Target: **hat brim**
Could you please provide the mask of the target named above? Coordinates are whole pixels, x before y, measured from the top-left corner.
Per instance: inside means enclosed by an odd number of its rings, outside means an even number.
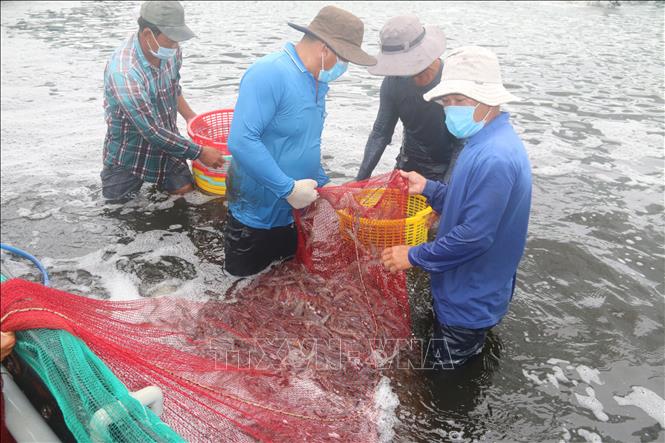
[[[193,32],[187,25],[183,24],[182,26],[171,27],[167,26],[157,26],[159,30],[163,33],[171,40],[177,42],[182,42],[190,39],[197,36]]]
[[[412,76],[418,74],[423,71],[445,52],[446,46],[446,41],[444,32],[436,26],[425,26],[426,33],[424,38],[420,44],[404,52],[390,53],[379,52],[376,56],[377,64],[366,69],[371,74],[385,76]]]
[[[310,35],[324,42],[328,46],[340,57],[354,64],[362,66],[371,66],[377,63],[376,58],[368,54],[359,47],[349,42],[340,39],[328,38],[313,32],[309,28],[289,22],[287,24],[291,27],[299,31]]]
[[[503,85],[499,83],[481,83],[465,80],[446,80],[442,78],[441,82],[435,87],[422,96],[427,102],[451,94],[461,94],[479,102],[491,106],[495,106],[510,102],[520,101],[521,99],[507,91]]]

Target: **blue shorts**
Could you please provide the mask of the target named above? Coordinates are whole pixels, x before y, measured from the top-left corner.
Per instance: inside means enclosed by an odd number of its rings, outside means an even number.
[[[124,203],[136,197],[144,181],[120,165],[111,166],[105,165],[100,175],[102,182],[102,194],[108,203]],[[158,189],[168,192],[174,192],[189,184],[194,184],[194,180],[187,164],[184,160],[173,163],[167,170],[162,184],[158,185]]]
[[[426,367],[430,369],[454,369],[465,364],[473,357],[482,352],[486,337],[488,332],[492,327],[477,329],[469,329],[461,327],[448,326],[441,324],[435,316],[434,321],[433,333],[427,349],[426,360]]]

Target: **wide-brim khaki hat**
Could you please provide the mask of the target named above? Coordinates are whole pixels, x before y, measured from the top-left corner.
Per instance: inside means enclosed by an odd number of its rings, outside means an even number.
[[[184,17],[184,10],[181,4],[177,1],[146,1],[141,5],[140,12],[140,16],[145,20],[154,25],[171,40],[177,42],[186,41],[196,36],[189,27],[185,24]]]
[[[372,75],[395,76],[413,76],[423,71],[445,52],[446,46],[446,38],[444,32],[436,26],[423,26],[415,15],[406,15],[392,18],[385,24],[380,33],[381,50],[376,56],[377,64],[367,69]]]
[[[468,46],[455,49],[443,60],[444,65],[440,83],[423,96],[425,100],[430,101],[451,94],[460,94],[490,106],[495,106],[510,102],[519,101],[520,98],[510,93],[503,85],[498,59],[492,51],[486,48],[475,46]]]
[[[288,22],[289,26],[300,31],[311,35],[325,43],[330,48],[340,57],[352,63],[363,66],[370,66],[376,64],[376,59],[372,56],[368,54],[361,48],[364,32],[364,24],[359,18],[349,12],[334,6],[326,6],[320,10],[317,15],[307,27]]]

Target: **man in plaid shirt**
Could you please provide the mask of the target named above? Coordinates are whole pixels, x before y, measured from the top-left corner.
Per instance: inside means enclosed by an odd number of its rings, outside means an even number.
[[[193,32],[184,24],[184,10],[178,1],[147,1],[142,4],[139,20],[139,31],[125,42],[112,56],[105,69],[104,105],[106,121],[108,126],[104,146],[104,166],[101,174],[103,195],[109,202],[118,203],[126,202],[136,196],[144,181],[156,183],[159,189],[175,194],[187,193],[194,189],[192,176],[186,161],[196,159],[213,168],[221,167],[224,160],[221,152],[211,147],[200,146],[179,134],[177,126],[177,112],[188,122],[196,116],[184,98],[179,84],[182,55],[178,43],[194,37]]]

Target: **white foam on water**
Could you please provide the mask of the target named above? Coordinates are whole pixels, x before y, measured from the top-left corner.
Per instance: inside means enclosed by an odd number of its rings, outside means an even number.
[[[204,289],[213,285],[222,294],[236,281],[225,276],[220,266],[212,263],[202,263],[196,255],[197,250],[186,233],[160,230],[155,230],[137,234],[133,241],[127,244],[113,244],[78,258],[60,263],[56,262],[50,268],[55,272],[61,270],[70,270],[74,267],[86,271],[97,278],[113,300],[127,300],[136,299],[142,296],[156,296],[165,295],[190,298],[209,298],[204,295]],[[164,267],[163,257],[176,257],[193,266],[196,270],[193,276],[184,278],[170,277],[158,282],[154,282],[147,286],[132,270],[132,262],[139,263],[138,266],[149,266],[156,263]],[[120,261],[131,263],[127,268],[118,265]]]
[[[581,378],[585,383],[590,384],[593,382],[599,385],[603,385],[605,383],[600,380],[599,375],[599,370],[588,367],[584,365],[579,365],[576,369]]]
[[[564,441],[568,441],[571,439],[571,435],[569,431],[564,427],[563,428],[563,435],[562,437]]]
[[[390,384],[390,379],[383,375],[376,388],[374,398],[375,407],[378,414],[377,423],[379,434],[379,442],[386,443],[392,441],[395,435],[394,428],[399,420],[395,412],[400,403],[398,397],[392,390]]]
[[[592,308],[598,308],[602,306],[606,300],[606,296],[595,294],[582,297],[578,302],[581,306]]]
[[[538,376],[525,370],[526,369],[522,369],[522,372],[524,376],[528,379],[532,381],[538,385],[542,385],[543,383],[544,382],[540,380]]]
[[[635,406],[642,410],[648,415],[654,419],[660,424],[662,428],[665,428],[665,400],[653,391],[641,386],[632,386],[632,392],[624,397],[616,396],[613,397],[616,402],[621,406]]]
[[[173,207],[177,199],[184,198],[187,203],[194,206],[199,206],[214,200],[222,198],[223,196],[207,195],[196,190],[183,195],[174,195],[164,194],[162,198],[158,201],[154,201],[142,192],[134,199],[122,205],[108,205],[122,207],[121,214],[126,214],[134,212],[152,212],[152,211],[169,209]],[[226,206],[226,200],[219,203]]]
[[[218,195],[210,195],[204,194],[196,190],[195,191],[185,194],[181,196],[183,198],[191,205],[199,206],[213,200],[223,198],[222,196]]]
[[[635,326],[634,330],[634,334],[639,337],[646,336],[662,327],[662,325],[655,321],[645,316],[640,314]]]
[[[551,365],[566,364],[570,364],[570,362],[569,361],[556,358],[551,358],[547,360],[547,363]]]
[[[151,201],[146,194],[145,196],[142,191],[137,197],[130,201],[121,205],[113,204],[105,204],[110,208],[116,208],[114,207],[122,208],[119,215],[125,215],[138,212],[141,213],[151,213],[154,211],[170,209],[175,205],[175,200],[182,197],[179,195],[173,195],[167,196],[164,200],[156,201]]]
[[[184,287],[188,286],[187,282],[184,283],[180,280],[176,278],[171,278],[158,283],[151,287],[149,289],[144,296],[150,297],[167,296],[173,296],[186,295],[188,290],[183,290]]]
[[[562,369],[558,366],[553,366],[553,370],[555,378],[559,381],[565,383],[570,383],[570,381],[565,375]]]
[[[577,393],[575,393],[575,397],[580,405],[585,408],[591,410],[597,419],[604,422],[608,421],[609,417],[603,410],[603,406],[601,402],[595,397],[595,392],[593,388],[587,386],[586,391],[588,395],[584,396]]]
[[[103,285],[108,290],[111,299],[118,301],[140,299],[140,294],[137,285],[129,275],[118,272],[115,272],[105,278]]]
[[[601,437],[597,434],[593,432],[585,430],[586,429],[578,429],[577,431],[578,435],[579,435],[584,438],[586,442],[593,443],[602,443],[602,441]]]
[[[557,389],[559,389],[559,384],[557,379],[554,374],[547,373],[549,374],[546,374],[548,381]]]
[[[60,211],[60,208],[54,208],[44,211],[40,212],[36,212],[28,208],[20,207],[17,211],[17,215],[18,215],[29,220],[42,220],[51,216]]]
[[[463,434],[465,433],[462,431],[451,431],[449,434],[449,438],[451,442],[462,442],[464,439]]]

